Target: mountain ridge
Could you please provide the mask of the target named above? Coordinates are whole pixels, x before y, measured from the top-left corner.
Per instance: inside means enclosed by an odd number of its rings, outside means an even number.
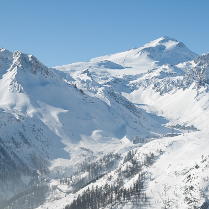
[[[99,208],[128,209],[130,204],[133,209],[142,207],[159,209],[163,207],[185,209],[202,207],[203,204],[207,204],[207,189],[209,185],[205,178],[208,172],[207,165],[209,160],[207,148],[209,144],[208,139],[209,95],[208,86],[209,58],[207,54],[199,56],[188,49],[183,43],[168,37],[161,37],[139,48],[120,53],[100,57],[92,59],[88,62],[76,63],[53,68],[48,68],[32,56],[17,51],[13,53],[0,48],[0,108],[0,135],[0,148],[3,153],[0,157],[1,173],[11,173],[7,179],[6,175],[0,176],[0,208],[5,209],[61,209],[74,207],[88,193],[91,197],[88,204],[98,202]],[[104,196],[102,192],[107,190],[108,197],[102,206],[101,200],[93,196],[97,187],[100,196]],[[189,175],[199,176],[193,183]],[[120,194],[124,194],[123,201]],[[9,130],[10,123],[13,129]]]

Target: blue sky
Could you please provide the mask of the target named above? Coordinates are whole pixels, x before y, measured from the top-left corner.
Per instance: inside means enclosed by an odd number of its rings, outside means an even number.
[[[48,66],[52,66],[66,64],[78,61],[84,61],[94,57],[116,52],[122,51],[142,45],[147,42],[165,35],[172,37],[184,42],[189,48],[198,53],[209,52],[209,0],[33,0],[0,0],[0,47],[6,48],[12,50],[20,50],[24,52],[33,54]]]

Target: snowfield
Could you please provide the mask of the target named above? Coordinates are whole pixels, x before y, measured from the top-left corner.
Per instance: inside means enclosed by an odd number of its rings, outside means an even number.
[[[0,209],[133,209],[144,208],[167,209],[209,209],[209,122],[209,54],[199,56],[188,49],[183,43],[168,37],[161,37],[139,48],[120,53],[95,58],[90,61],[48,68],[31,55],[0,49],[0,203]]]

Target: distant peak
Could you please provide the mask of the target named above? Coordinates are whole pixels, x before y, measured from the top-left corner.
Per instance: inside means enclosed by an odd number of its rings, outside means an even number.
[[[173,38],[171,38],[167,36],[163,36],[150,42],[141,47],[133,49],[123,52],[104,56],[93,59],[90,61],[95,61],[108,60],[114,62],[123,66],[133,67],[135,68],[142,65],[141,63],[143,63],[146,59],[150,61],[148,62],[153,64],[154,63],[158,65],[168,64],[175,65],[181,62],[184,62],[189,61],[195,59],[198,55],[190,50],[184,43],[177,40]]]
[[[43,64],[34,56],[29,54],[26,54],[18,50],[19,51],[15,51],[12,55],[12,64],[10,68],[10,70],[17,69],[18,71],[25,72],[30,72],[34,74],[38,74],[37,73],[44,75],[46,78],[49,74],[49,69]]]
[[[11,52],[8,50],[4,48],[0,48],[0,68],[3,69],[9,69],[11,70],[16,69],[24,71],[30,71],[35,74],[38,73],[47,74],[45,75],[49,74],[48,72],[48,68],[38,60],[35,56],[28,54],[26,54],[18,50],[13,52]]]
[[[181,42],[180,42],[173,38],[171,38],[167,36],[163,36],[150,42],[144,45],[144,48],[152,47],[156,47],[160,45],[164,46],[167,50],[168,50],[174,47],[179,45],[182,46],[186,46]]]
[[[45,67],[35,56],[28,54],[26,54],[20,51],[15,51],[13,54],[13,56],[14,60],[19,61],[20,64],[21,62],[21,65],[35,65],[40,67],[41,66]]]

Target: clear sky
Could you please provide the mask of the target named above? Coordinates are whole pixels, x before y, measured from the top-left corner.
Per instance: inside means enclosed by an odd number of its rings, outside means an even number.
[[[0,47],[12,50],[18,50],[35,55],[44,63],[49,66],[53,66],[66,64],[78,61],[85,61],[94,57],[121,51],[140,46],[149,41],[165,35],[172,37],[184,42],[190,49],[198,53],[209,52],[209,0],[0,0]]]

